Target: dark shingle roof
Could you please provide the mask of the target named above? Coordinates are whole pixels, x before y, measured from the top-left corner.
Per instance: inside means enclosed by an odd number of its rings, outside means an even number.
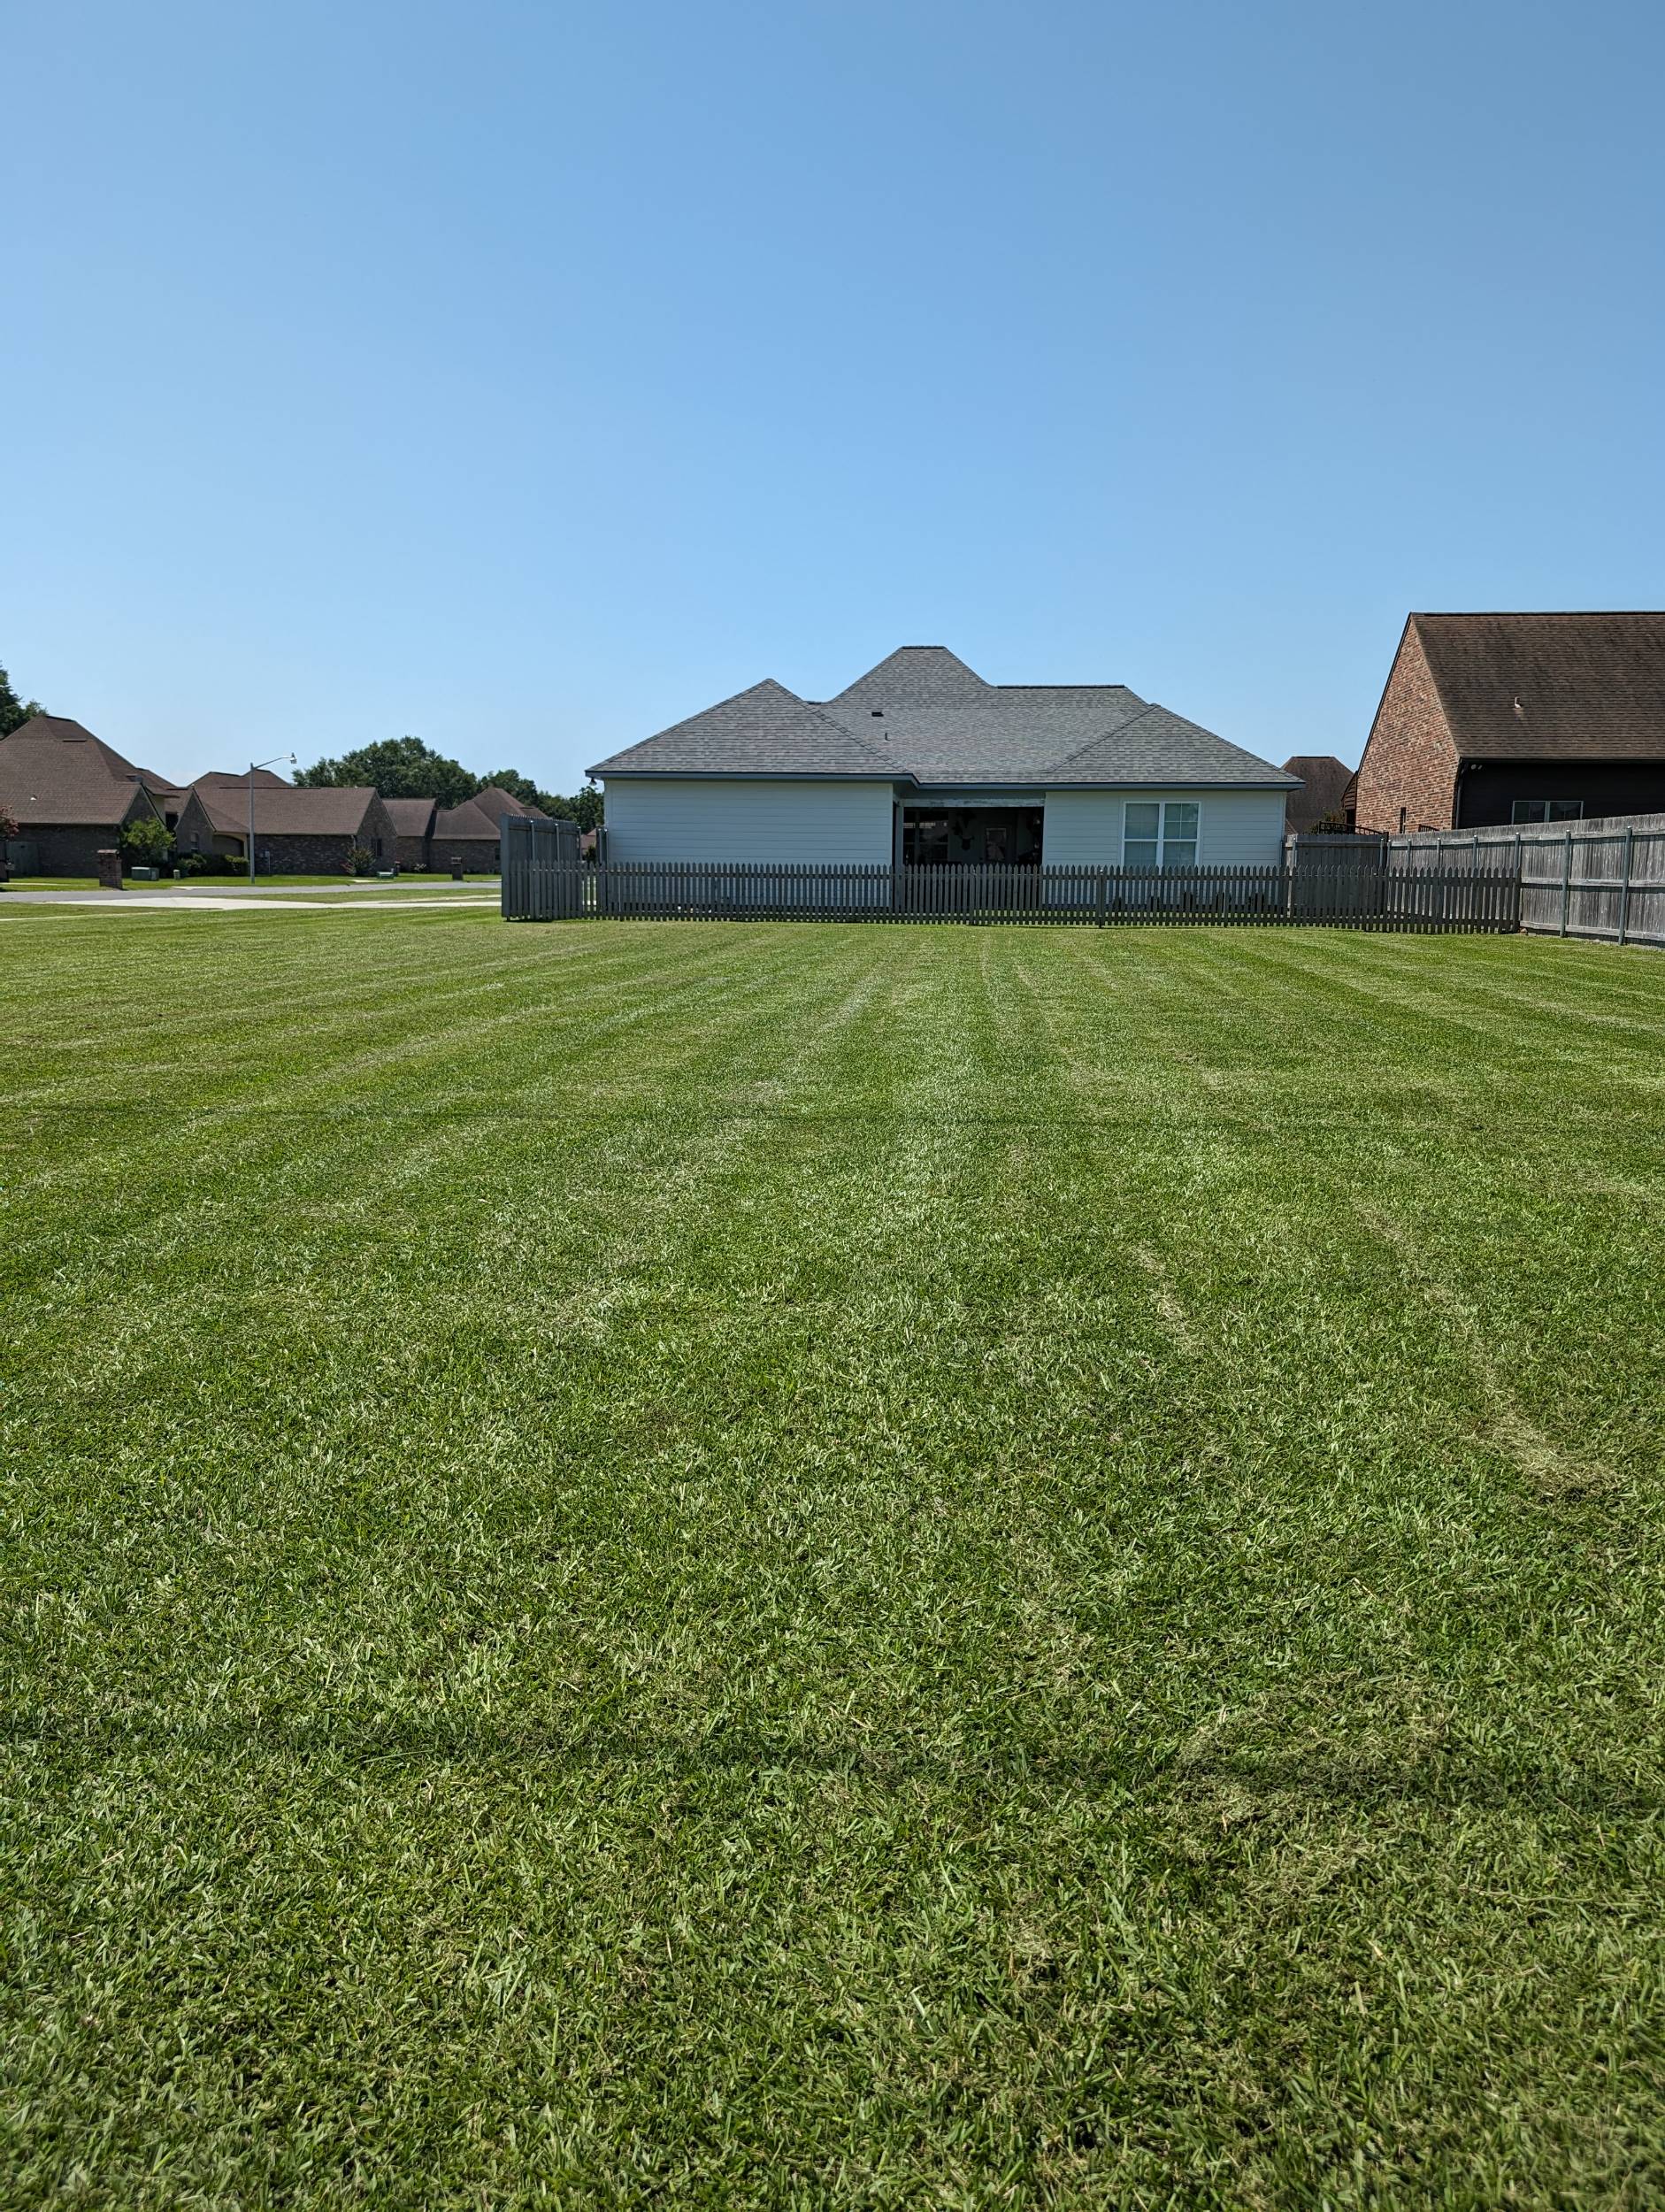
[[[475,795],[472,803],[486,813],[495,826],[504,815],[537,819],[549,818],[541,808],[529,805],[500,787],[487,786]]]
[[[1286,803],[1286,818],[1289,829],[1299,832],[1310,829],[1315,824],[1345,810],[1356,772],[1335,756],[1295,756],[1282,764],[1285,772],[1301,780],[1302,789],[1290,792]]]
[[[430,798],[388,798],[383,803],[393,826],[395,835],[402,837],[421,837],[426,834],[435,811],[435,803]]]
[[[602,762],[588,772],[598,775],[640,773],[861,777],[930,785],[1084,786],[1173,783],[1280,787],[1289,780],[1270,764],[1120,686],[998,686],[988,684],[944,648],[909,646],[894,653],[829,702],[805,702],[772,680]]]
[[[496,815],[487,813],[477,799],[470,799],[453,808],[437,810],[434,818],[433,834],[434,838],[469,841],[496,841],[500,836],[500,819]]]
[[[239,788],[246,792],[251,780],[250,771],[209,772],[193,780],[195,786],[204,786],[217,789]],[[252,771],[252,780],[257,790],[294,787],[287,780],[267,768]]]
[[[256,787],[256,833],[354,836],[379,795],[368,787]],[[193,787],[192,796],[202,806],[214,829],[226,833],[245,833],[249,818],[247,782],[242,787],[200,783]]]
[[[1474,758],[1665,759],[1665,611],[1590,613],[1414,614],[1408,618],[1421,641],[1460,757]]]
[[[178,797],[175,786],[125,759],[75,720],[42,715],[32,718],[0,742],[0,803],[27,832],[28,826],[77,826],[115,829],[134,809],[142,787],[160,802]],[[150,808],[140,799],[141,812]]]

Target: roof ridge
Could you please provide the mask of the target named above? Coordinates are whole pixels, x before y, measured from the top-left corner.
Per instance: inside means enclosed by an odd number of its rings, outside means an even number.
[[[1414,621],[1458,619],[1529,619],[1532,620],[1609,619],[1629,617],[1665,617],[1665,610],[1655,608],[1538,610],[1516,608],[1509,609],[1412,610],[1408,618]]]
[[[1108,737],[1119,734],[1130,729],[1149,714],[1156,710],[1157,702],[1146,702],[1140,710],[1110,729],[1102,730],[1069,753],[1051,764],[1046,773],[1060,773],[1084,754],[1098,747]]]

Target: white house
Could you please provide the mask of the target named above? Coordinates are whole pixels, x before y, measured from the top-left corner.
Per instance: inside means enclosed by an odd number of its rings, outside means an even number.
[[[830,701],[809,703],[771,679],[598,764],[588,772],[605,784],[608,859],[882,864],[982,862],[1162,867],[1274,865],[1281,859],[1285,795],[1299,780],[1121,686],[992,686],[941,646],[901,648]]]

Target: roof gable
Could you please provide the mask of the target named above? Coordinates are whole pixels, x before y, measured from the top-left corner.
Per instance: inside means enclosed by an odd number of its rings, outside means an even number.
[[[500,837],[500,818],[487,813],[476,798],[471,798],[452,808],[435,810],[433,826],[433,837],[457,840],[492,841]]]
[[[1147,704],[1056,764],[1052,779],[1058,783],[1109,785],[1163,783],[1291,787],[1296,780],[1266,762],[1158,703]]]
[[[150,812],[152,800],[175,796],[175,787],[125,759],[80,724],[66,718],[35,716],[0,741],[0,802],[25,830],[30,825],[118,828],[133,811]]]
[[[924,707],[976,703],[994,689],[948,649],[939,646],[909,646],[896,649],[825,704],[830,709],[850,708],[885,711],[894,706]]]
[[[893,779],[897,765],[883,742],[862,736],[770,678],[753,687],[607,759],[587,772],[592,775],[626,772],[846,776]]]
[[[403,837],[423,837],[426,835],[435,811],[435,802],[430,798],[385,798],[383,803],[396,835]]]
[[[549,818],[541,808],[528,804],[501,787],[487,786],[475,794],[472,802],[495,823],[505,814],[521,818],[545,819]]]
[[[1665,759],[1665,611],[1629,612],[1412,614],[1408,625],[1421,646],[1459,756],[1470,758]]]

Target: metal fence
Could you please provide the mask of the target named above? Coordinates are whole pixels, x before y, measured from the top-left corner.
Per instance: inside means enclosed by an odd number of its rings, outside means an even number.
[[[1091,926],[1299,925],[1425,933],[1514,931],[1519,925],[1515,879],[1499,873],[1259,868],[1155,870],[997,865],[886,867],[649,862],[578,865],[544,862],[517,849],[541,841],[542,825],[505,824],[502,911],[508,919],[779,919],[891,922],[943,921]]]
[[[1415,834],[1385,840],[1386,865],[1436,877],[1445,871],[1495,869],[1519,877],[1521,927],[1528,932],[1665,947],[1665,816],[1651,815],[1569,825]]]

